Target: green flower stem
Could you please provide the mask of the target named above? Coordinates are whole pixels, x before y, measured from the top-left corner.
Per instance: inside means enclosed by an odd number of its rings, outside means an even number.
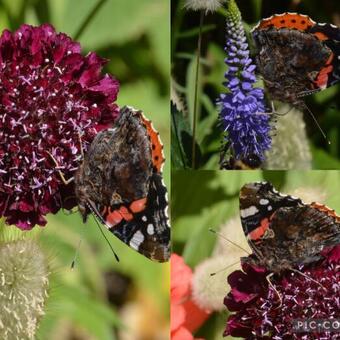
[[[93,19],[99,10],[104,4],[107,0],[99,0],[97,3],[89,13],[77,31],[74,36],[74,40],[79,40],[80,37],[83,33],[89,24]]]
[[[199,32],[198,43],[197,55],[196,64],[196,74],[195,81],[194,102],[193,116],[192,147],[192,169],[195,169],[196,165],[196,132],[197,118],[198,96],[198,83],[199,77],[200,57],[201,53],[202,35],[202,30],[204,18],[204,11],[202,10],[201,9],[200,16]]]

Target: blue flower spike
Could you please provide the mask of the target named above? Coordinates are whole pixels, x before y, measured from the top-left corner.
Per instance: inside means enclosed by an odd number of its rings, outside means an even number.
[[[256,156],[262,161],[265,159],[265,151],[271,149],[271,138],[270,133],[271,129],[270,120],[270,116],[266,107],[264,97],[264,89],[254,87],[256,80],[255,71],[256,67],[249,55],[249,49],[244,29],[242,23],[241,14],[234,0],[228,0],[227,5],[226,32],[226,43],[225,50],[228,57],[224,60],[229,69],[225,74],[225,80],[224,84],[228,92],[220,95],[218,102],[220,109],[219,117],[225,134],[225,142],[230,148],[232,153],[236,160],[241,160]]]

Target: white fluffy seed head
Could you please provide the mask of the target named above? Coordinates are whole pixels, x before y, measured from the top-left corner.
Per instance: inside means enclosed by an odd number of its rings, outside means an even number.
[[[220,256],[207,259],[197,266],[194,272],[192,283],[193,293],[192,292],[193,299],[198,306],[203,309],[213,311],[220,311],[226,309],[222,302],[230,289],[226,281],[227,276],[233,271],[237,269],[237,266],[228,268],[228,269],[212,276],[211,274],[219,271],[227,266],[229,261],[227,256]]]
[[[295,108],[292,109],[289,105],[283,105],[278,108],[278,113],[283,114],[279,118],[275,126],[276,128],[276,132],[272,139],[272,147],[266,154],[266,160],[263,167],[268,170],[280,170],[284,169],[288,170],[292,169],[301,170],[309,170],[312,166],[312,157],[306,130],[306,126],[304,121],[302,112]],[[290,142],[286,143],[288,139]]]
[[[197,11],[199,10],[203,10],[207,13],[210,12],[214,12],[220,7],[221,7],[224,0],[185,0],[185,4],[184,5],[186,9]]]
[[[0,317],[0,339],[34,339],[40,318],[45,314],[44,309],[45,301],[48,295],[47,291],[49,282],[48,278],[49,272],[47,261],[45,256],[35,241],[31,239],[27,239],[0,243],[0,303],[2,311]]]
[[[299,197],[303,202],[307,203],[318,202],[323,203],[327,200],[327,195],[323,188],[320,186],[316,186],[314,187],[301,187],[294,190],[288,191],[287,189],[287,193],[288,192],[293,196]]]
[[[216,243],[214,251],[214,255],[223,255],[235,262],[241,257],[247,256],[247,253],[241,249],[227,241],[226,238],[239,246],[244,249],[251,253],[251,250],[245,237],[239,216],[235,216],[227,221],[227,222],[218,229],[219,233],[224,236],[222,237],[216,235]]]

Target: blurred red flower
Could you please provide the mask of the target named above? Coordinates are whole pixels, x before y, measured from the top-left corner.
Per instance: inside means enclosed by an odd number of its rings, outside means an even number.
[[[176,254],[171,254],[171,283],[170,287],[171,309],[171,340],[193,340],[195,336],[191,335],[201,326],[210,315],[210,311],[201,309],[192,299],[192,290],[191,285],[193,273],[190,267],[186,265],[182,257]]]

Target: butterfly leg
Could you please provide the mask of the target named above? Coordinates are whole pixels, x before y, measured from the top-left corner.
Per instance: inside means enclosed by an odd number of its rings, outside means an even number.
[[[285,115],[283,114],[278,114],[278,113],[275,108],[274,103],[275,102],[271,101],[271,110],[268,112],[258,112],[255,114],[262,115],[271,115],[275,116],[280,115]]]
[[[81,159],[84,160],[84,152],[82,144],[81,134],[79,130],[78,132],[78,136],[79,142],[80,147]]]
[[[62,174],[61,170],[57,170],[59,175],[61,179],[64,184],[64,185],[68,185],[69,184],[73,181],[74,181],[74,177],[72,177],[66,180],[63,173]],[[59,165],[58,163],[52,154],[48,151],[46,151],[51,158],[55,164],[58,169]]]
[[[291,106],[287,111],[283,113],[279,113],[275,108],[274,103],[275,102],[271,101],[272,109],[271,115],[272,114],[276,116],[284,116],[288,114],[290,112],[291,112],[294,107],[295,106]]]
[[[290,270],[301,275],[315,283],[325,290],[327,290],[326,287],[325,287],[321,284],[308,275],[307,275],[304,273],[296,269],[291,268]]]
[[[271,278],[274,274],[275,273],[270,273],[270,274],[266,276],[266,279],[268,283],[277,295],[279,299],[280,303],[278,307],[276,308],[278,308],[282,306],[282,297],[278,291],[275,287],[273,283],[272,283],[270,279],[271,279]]]

